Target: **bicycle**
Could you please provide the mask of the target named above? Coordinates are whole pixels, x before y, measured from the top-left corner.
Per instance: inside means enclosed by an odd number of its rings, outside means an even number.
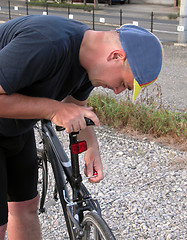
[[[50,181],[50,177],[53,173],[55,181],[52,193],[53,203],[60,200],[60,207],[62,208],[68,234],[70,240],[116,240],[111,230],[101,215],[101,209],[96,198],[94,200],[88,190],[83,183],[79,165],[79,154],[87,150],[86,141],[78,141],[77,136],[79,132],[74,132],[69,134],[70,150],[70,159],[66,154],[60,141],[50,121],[46,120],[41,120],[41,127],[37,126],[36,128],[41,138],[39,145],[42,145],[42,150],[41,147],[37,149],[38,155],[38,164],[42,177],[40,183],[42,186],[40,190],[41,194],[39,208],[39,213],[41,214],[46,212],[45,202],[49,192]],[[95,124],[89,119],[85,118],[86,124],[87,126]],[[62,131],[64,128],[56,126],[56,131]],[[64,229],[63,222],[58,223],[62,229]],[[56,239],[62,239],[62,235],[61,237]],[[54,235],[57,235],[56,231]]]

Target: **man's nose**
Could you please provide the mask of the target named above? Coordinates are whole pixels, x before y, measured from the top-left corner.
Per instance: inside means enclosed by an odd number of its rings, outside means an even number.
[[[120,87],[113,88],[113,90],[116,95],[119,94],[126,89],[124,86],[120,86]]]

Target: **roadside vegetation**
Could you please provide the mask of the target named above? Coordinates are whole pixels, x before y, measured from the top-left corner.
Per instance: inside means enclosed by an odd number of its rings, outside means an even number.
[[[52,1],[46,0],[30,0],[30,2],[28,4],[31,6],[46,6],[47,3],[48,7],[65,8],[72,7],[70,8],[78,9],[82,9],[86,11],[91,11],[93,8],[94,4],[89,4],[89,5],[82,3],[83,4],[79,3],[76,3],[78,4],[71,2],[73,3],[71,3],[67,1],[54,1],[50,0]],[[97,9],[97,7],[94,8]]]
[[[121,132],[135,132],[139,134],[145,134],[153,137],[158,139],[159,138],[167,137],[167,141],[169,142],[182,144],[186,146],[187,140],[187,113],[183,112],[179,112],[173,111],[160,104],[159,100],[157,95],[155,99],[151,98],[147,96],[135,104],[130,101],[129,97],[119,100],[115,98],[103,93],[97,94],[91,94],[89,98],[89,105],[93,107],[95,112],[99,118],[101,123],[108,126],[116,129]]]

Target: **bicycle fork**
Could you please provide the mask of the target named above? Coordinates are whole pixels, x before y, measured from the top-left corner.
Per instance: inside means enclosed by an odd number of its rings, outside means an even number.
[[[67,203],[67,209],[72,222],[73,222],[75,230],[76,228],[77,230],[77,238],[81,240],[84,235],[84,232],[82,227],[81,224],[83,220],[84,214],[82,214],[86,211],[93,211],[98,212],[99,215],[101,215],[101,210],[98,202],[93,199],[88,191],[84,186],[82,183],[82,177],[80,173],[79,160],[79,154],[87,150],[87,146],[86,141],[79,141],[77,140],[77,136],[78,132],[74,132],[69,134],[70,143],[71,161],[72,168],[71,185],[73,192],[73,201],[69,203],[65,195],[65,190],[64,193],[64,198]]]

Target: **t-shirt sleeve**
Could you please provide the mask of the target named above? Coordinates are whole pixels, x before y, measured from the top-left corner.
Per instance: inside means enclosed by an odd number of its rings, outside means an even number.
[[[86,100],[89,96],[94,87],[93,86],[89,80],[87,76],[86,79],[86,80],[82,86],[81,84],[81,87],[74,93],[72,95],[74,98],[80,101],[82,101]]]
[[[0,84],[8,95],[19,90],[27,86],[31,85],[35,82],[43,79],[51,73],[55,59],[55,50],[52,44],[45,38],[41,34],[36,32],[31,30],[24,31],[17,36],[9,43],[2,49],[0,51]]]

